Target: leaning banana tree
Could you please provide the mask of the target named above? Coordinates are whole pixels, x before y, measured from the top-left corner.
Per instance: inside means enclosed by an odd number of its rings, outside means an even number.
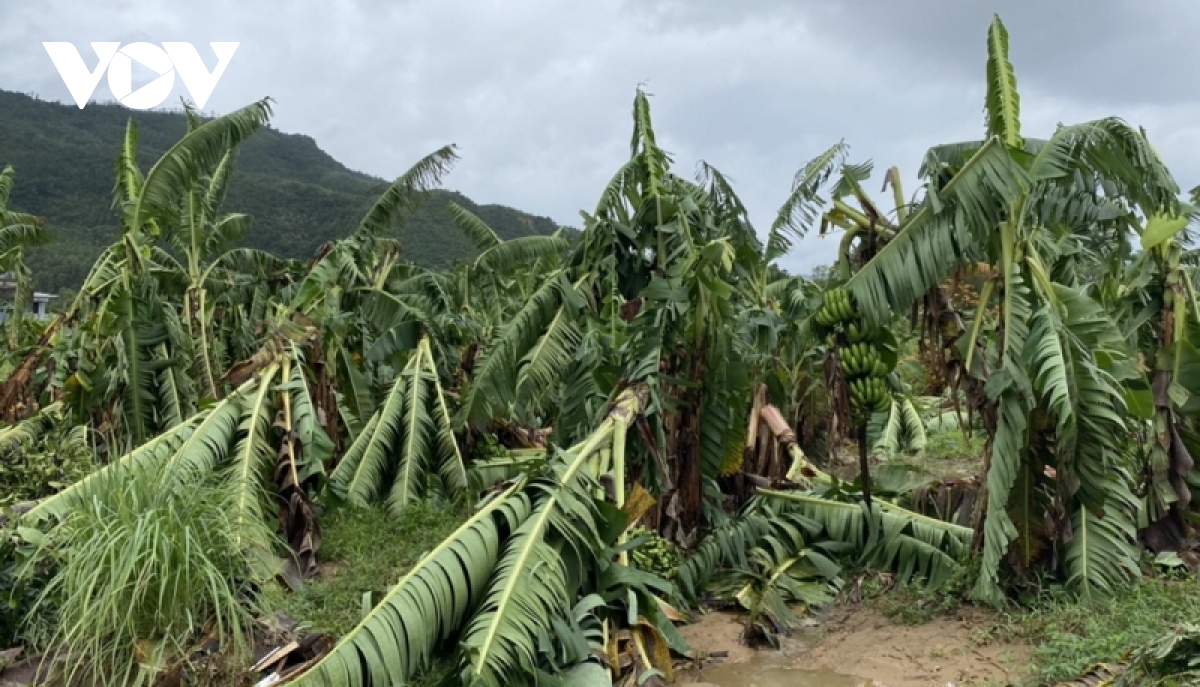
[[[186,368],[192,359],[192,342],[174,304],[184,288],[172,259],[156,242],[178,224],[179,209],[192,185],[216,168],[227,153],[264,124],[271,114],[268,99],[195,127],[154,164],[144,178],[137,164],[137,134],[134,125],[129,128],[118,159],[114,204],[122,213],[121,239],[101,254],[71,305],[50,323],[39,345],[29,352],[0,388],[0,397],[10,409],[12,399],[27,397],[42,403],[63,399],[79,421],[90,421],[120,453],[183,421],[195,407],[196,395]]]
[[[1143,506],[1138,523],[1145,543],[1156,551],[1179,548],[1188,532],[1187,514],[1193,497],[1189,481],[1193,481],[1196,405],[1193,399],[1200,391],[1200,381],[1195,366],[1200,358],[1192,341],[1198,331],[1197,298],[1191,274],[1183,262],[1184,245],[1188,242],[1187,225],[1195,208],[1181,204],[1175,216],[1152,208],[1141,209],[1141,217],[1129,216],[1130,229],[1125,237],[1137,237],[1141,250],[1135,254],[1124,237],[1107,248],[1116,254],[1093,290],[1117,316],[1123,333],[1145,356],[1147,365],[1138,371],[1143,373],[1125,383],[1128,406],[1139,441],[1139,473]]]
[[[284,263],[265,251],[243,248],[230,248],[232,244],[244,236],[250,225],[249,217],[241,213],[223,214],[222,207],[233,171],[236,149],[230,146],[215,167],[200,176],[188,180],[190,185],[179,205],[178,220],[163,225],[166,240],[179,258],[178,262],[170,254],[163,254],[164,268],[175,268],[182,275],[186,285],[182,300],[181,318],[194,345],[194,363],[187,375],[195,380],[200,398],[217,398],[218,383],[229,361],[222,360],[222,352],[230,353],[233,347],[228,326],[219,331],[214,325],[214,315],[218,308],[228,312],[230,304],[252,299],[256,286],[269,282],[271,273],[282,268]],[[204,124],[191,108],[185,106],[189,133],[196,130]],[[130,120],[126,148],[136,149],[136,124]],[[130,184],[138,184],[139,172],[135,165],[126,172]]]
[[[216,476],[232,496],[232,519],[246,528],[257,528],[271,516],[270,503],[279,504],[278,516],[282,526],[281,536],[292,548],[285,566],[299,575],[311,576],[316,570],[317,526],[309,501],[316,477],[321,474],[334,448],[321,426],[311,382],[305,375],[304,346],[311,341],[311,333],[299,326],[284,322],[276,325],[255,362],[256,371],[225,397],[169,428],[63,490],[35,504],[25,516],[30,522],[37,523],[64,517],[77,505],[76,496],[108,476],[134,470],[150,472],[165,485],[188,485]]]
[[[878,324],[914,304],[961,265],[980,260],[990,263],[996,275],[984,285],[973,322],[957,345],[964,359],[964,373],[986,384],[986,425],[991,433],[978,526],[984,565],[974,593],[992,603],[1003,598],[998,574],[1006,557],[1018,571],[1027,572],[1060,548],[1068,583],[1082,591],[1105,591],[1131,579],[1136,555],[1133,540],[1135,503],[1131,493],[1131,464],[1121,382],[1134,373],[1132,352],[1102,308],[1057,268],[1091,231],[1112,231],[1129,206],[1170,212],[1178,189],[1142,134],[1119,120],[1107,119],[1058,128],[1048,140],[1025,139],[1021,134],[1016,80],[1008,56],[1008,35],[997,17],[988,32],[987,137],[984,141],[936,147],[929,152],[921,173],[927,180],[925,196],[887,244],[846,283],[859,309]],[[1000,315],[993,322],[985,314],[994,299]],[[1055,479],[1042,468],[1054,467]]]

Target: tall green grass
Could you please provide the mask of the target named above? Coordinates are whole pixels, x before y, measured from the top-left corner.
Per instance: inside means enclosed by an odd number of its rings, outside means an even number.
[[[151,685],[159,671],[186,656],[199,639],[211,633],[220,638],[223,652],[236,656],[249,651],[253,613],[247,602],[252,581],[260,578],[270,548],[274,537],[264,524],[233,523],[230,491],[217,484],[190,484],[167,488],[153,475],[140,472],[115,472],[79,495],[71,514],[50,529],[42,550],[57,560],[57,570],[30,613],[30,618],[49,618],[51,623],[29,629],[45,647],[62,652],[49,670],[66,684],[118,686]]]

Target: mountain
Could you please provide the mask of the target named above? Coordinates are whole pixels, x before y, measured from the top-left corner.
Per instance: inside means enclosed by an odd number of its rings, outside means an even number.
[[[96,256],[119,236],[119,218],[112,205],[116,158],[129,117],[136,119],[139,130],[139,161],[144,171],[187,131],[183,112],[134,111],[115,104],[90,103],[84,110],[0,89],[0,169],[11,164],[17,174],[9,208],[42,216],[59,241],[30,251],[28,259],[39,290],[54,291],[79,285]],[[224,211],[250,214],[253,225],[241,244],[293,258],[309,257],[323,242],[347,235],[390,182],[348,169],[324,151],[308,136],[283,133],[266,127],[241,146]],[[405,222],[399,233],[407,259],[429,267],[443,267],[475,256],[473,245],[454,228],[446,206],[452,200],[480,216],[502,238],[553,233],[558,227],[552,220],[498,205],[478,205],[457,192],[437,190]]]

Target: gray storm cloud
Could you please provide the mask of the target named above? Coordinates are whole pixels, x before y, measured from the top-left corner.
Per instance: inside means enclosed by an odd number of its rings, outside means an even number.
[[[1185,188],[1200,183],[1200,165],[1190,153],[1200,144],[1200,106],[1190,41],[1200,27],[1200,5],[1184,0],[1137,3],[1114,0],[972,2],[944,1],[631,0],[584,3],[546,0],[337,1],[168,3],[127,1],[114,6],[66,0],[6,1],[0,26],[0,87],[70,103],[70,97],[40,42],[72,41],[92,64],[88,41],[193,41],[211,68],[210,40],[242,43],[206,108],[221,113],[268,94],[277,100],[277,128],[307,134],[348,167],[391,178],[428,151],[449,142],[459,144],[464,159],[447,183],[479,201],[503,203],[575,226],[627,153],[630,103],[639,83],[652,93],[656,130],[683,174],[703,159],[733,177],[761,232],[766,230],[798,166],[834,142],[846,139],[856,160],[872,159],[879,170],[897,164],[911,181],[924,149],[935,143],[981,135],[986,26],[997,11],[1010,29],[1027,134],[1047,135],[1055,124],[1113,115],[1144,125]],[[811,239],[797,245],[783,266],[801,271],[832,260],[835,241]],[[110,99],[104,80],[92,97]]]

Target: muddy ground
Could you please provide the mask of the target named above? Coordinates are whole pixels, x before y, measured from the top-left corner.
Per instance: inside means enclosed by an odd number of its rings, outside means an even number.
[[[681,682],[716,684],[722,687],[790,687],[826,685],[830,687],[958,687],[1008,684],[1020,678],[1028,662],[1028,646],[994,639],[982,643],[981,632],[994,625],[994,617],[981,609],[966,608],[953,615],[916,626],[896,625],[868,605],[842,605],[831,610],[815,627],[801,630],[785,641],[779,651],[753,651],[738,642],[742,627],[735,614],[711,613],[681,630],[695,650],[730,652],[726,659],[712,667],[690,672]]]

